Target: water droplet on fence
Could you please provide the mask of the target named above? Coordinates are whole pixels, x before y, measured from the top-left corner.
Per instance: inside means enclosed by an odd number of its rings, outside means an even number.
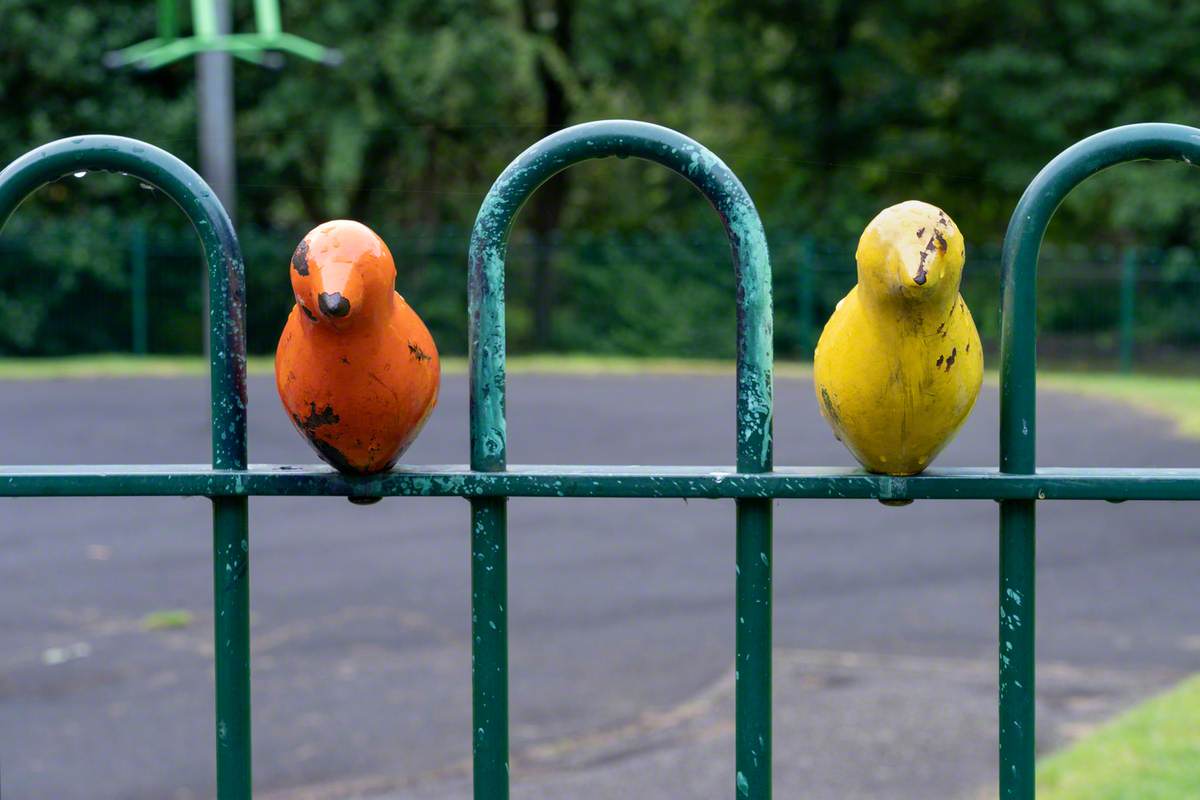
[[[82,170],[74,173],[73,174],[75,178],[84,178],[87,174],[87,170]]]

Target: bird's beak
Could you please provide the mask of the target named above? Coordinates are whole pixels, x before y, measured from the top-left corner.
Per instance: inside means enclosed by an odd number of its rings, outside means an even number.
[[[905,284],[919,288],[931,287],[931,284],[937,280],[930,269],[934,267],[934,259],[924,250],[905,259]]]
[[[346,316],[350,313],[351,305],[348,299],[338,292],[321,292],[318,296],[318,307],[323,315],[330,318],[341,318]]]
[[[335,328],[343,326],[361,310],[363,291],[361,278],[347,265],[328,265],[323,268],[315,289],[316,307],[322,319],[332,324]]]

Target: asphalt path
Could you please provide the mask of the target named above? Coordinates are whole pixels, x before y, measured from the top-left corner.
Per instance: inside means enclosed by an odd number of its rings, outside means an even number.
[[[719,501],[538,499],[512,501],[510,509],[511,706],[514,798],[732,797],[733,504]],[[780,798],[984,798],[996,775],[997,507],[989,501],[921,502],[897,509],[869,501],[777,502],[775,555],[776,789]],[[265,798],[468,798],[470,742],[468,505],[461,499],[391,499],[363,508],[336,498],[251,500],[255,785]],[[201,798],[214,793],[210,512],[204,499],[7,500],[0,503],[0,797],[18,798]],[[1200,668],[1200,548],[1191,505],[1172,503],[1055,503],[1039,506],[1039,739],[1042,749],[1057,747],[1115,711]],[[733,377],[516,375],[509,382],[510,463],[731,464],[735,458]],[[0,463],[176,463],[208,460],[207,384],[199,378],[0,383]],[[1046,393],[1040,398],[1039,453],[1046,466],[1192,466],[1200,464],[1200,443],[1174,438],[1168,424],[1105,401]],[[847,465],[852,462],[820,419],[807,381],[779,380],[775,415],[778,464]],[[311,462],[316,459],[286,421],[268,377],[251,378],[250,450],[253,462]],[[437,410],[406,462],[462,463],[468,455],[466,379],[449,375]],[[986,387],[975,413],[939,465],[996,464],[997,393]],[[145,616],[176,608],[194,615],[185,627],[146,631]]]

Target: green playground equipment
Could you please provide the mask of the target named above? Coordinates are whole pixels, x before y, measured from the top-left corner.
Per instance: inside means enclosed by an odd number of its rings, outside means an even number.
[[[184,58],[207,52],[227,52],[241,59],[263,66],[276,67],[282,64],[282,54],[287,53],[312,61],[332,65],[341,64],[342,56],[339,51],[283,31],[278,0],[254,0],[255,32],[221,34],[219,30],[217,11],[212,0],[192,0],[193,36],[181,36],[179,0],[158,0],[157,37],[105,54],[105,66],[116,68],[131,66],[143,71],[154,70]]]

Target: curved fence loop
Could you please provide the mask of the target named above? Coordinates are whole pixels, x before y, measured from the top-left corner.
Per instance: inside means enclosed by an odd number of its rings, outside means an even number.
[[[1140,160],[1171,160],[1200,165],[1200,129],[1176,124],[1144,123],[1109,129],[1074,144],[1048,163],[1027,187],[1013,213],[1004,239],[1002,255],[1002,284],[1000,467],[1003,472],[1030,474],[1035,470],[1036,273],[1042,240],[1053,214],[1067,195],[1087,177],[1122,163]]]
[[[471,468],[481,472],[504,472],[507,467],[504,279],[508,237],[518,211],[538,187],[556,173],[585,160],[612,156],[636,157],[662,164],[686,178],[709,200],[721,218],[732,249],[737,295],[737,470],[742,473],[766,473],[772,471],[773,345],[771,278],[768,249],[761,220],[744,186],[722,161],[694,140],[667,128],[640,122],[617,120],[577,125],[547,137],[520,154],[498,177],[483,202],[473,230],[469,254],[469,339],[471,398]],[[736,795],[745,800],[769,800],[771,793],[771,590],[772,520],[770,499],[737,500],[736,571]],[[472,616],[474,768],[475,800],[508,800],[507,530],[506,497],[472,499]]]
[[[15,160],[0,173],[0,230],[19,205],[31,194],[44,185],[71,175],[95,171],[122,172],[160,190],[180,207],[199,235],[209,270],[210,300],[211,388],[213,465],[223,469],[245,469],[247,465],[244,315],[245,311],[244,264],[234,228],[222,204],[200,176],[183,161],[155,146],[134,139],[104,135],[86,135],[58,140],[40,147]]]
[[[1129,161],[1151,159],[1200,163],[1200,130],[1182,125],[1154,123],[1124,126],[1099,133],[1073,145],[1047,164],[1026,188],[1011,217],[1002,250],[1000,472],[1028,476],[1036,473],[1036,271],[1042,240],[1053,214],[1067,195],[1086,178],[1105,169]],[[1007,499],[1000,502],[999,571],[999,721],[1000,797],[1004,800],[1031,800],[1035,795],[1036,722],[1035,715],[1036,500]]]
[[[124,173],[160,190],[181,208],[199,235],[209,270],[210,390],[212,458],[214,470],[241,471],[247,470],[245,306],[244,264],[233,225],[221,202],[198,174],[178,158],[145,142],[117,136],[91,135],[53,141],[26,154],[0,172],[0,228],[26,197],[48,182],[94,170]],[[213,497],[213,563],[217,796],[222,800],[249,800],[252,793],[249,672],[248,505],[246,497]]]
[[[754,203],[736,176],[719,158],[697,142],[671,129],[643,122],[614,120],[580,124],[546,137],[523,152],[498,177],[481,205],[472,233],[469,258],[469,298],[472,453],[472,468],[479,470],[502,470],[506,464],[504,275],[508,236],[519,210],[539,186],[558,172],[586,160],[613,156],[642,158],[666,166],[690,181],[713,205],[724,224],[732,249],[737,284],[738,469],[747,472],[769,471],[772,464],[771,426],[773,398],[772,382],[773,336],[770,263],[765,233]]]

